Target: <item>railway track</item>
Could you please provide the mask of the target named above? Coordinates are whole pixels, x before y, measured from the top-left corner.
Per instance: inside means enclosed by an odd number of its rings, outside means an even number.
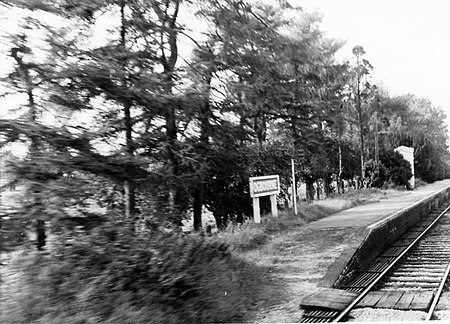
[[[419,310],[427,312],[426,320],[431,319],[442,293],[449,290],[450,254],[450,206],[445,206],[431,213],[404,235],[400,239],[364,268],[359,270],[350,277],[345,280],[336,288],[356,293],[357,297],[341,312],[330,310],[310,309],[305,311],[301,322],[305,323],[336,322],[344,321],[353,309],[365,307],[405,310]]]

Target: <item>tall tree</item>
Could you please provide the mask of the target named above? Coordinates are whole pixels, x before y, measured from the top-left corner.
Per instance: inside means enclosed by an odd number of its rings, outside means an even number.
[[[114,174],[114,181],[123,180],[125,190],[124,213],[126,218],[132,218],[134,211],[134,181],[145,173],[135,170],[135,175],[129,172],[118,174],[116,170],[110,169],[112,160],[116,163],[133,164],[136,145],[132,137],[134,121],[132,115],[134,106],[134,113],[141,112],[143,106],[148,107],[148,97],[141,96],[143,89],[142,81],[146,81],[145,88],[150,89],[148,79],[144,80],[136,71],[142,71],[146,60],[137,58],[153,57],[150,51],[145,52],[136,45],[143,39],[134,36],[138,35],[140,25],[135,22],[131,23],[128,14],[139,3],[131,1],[99,1],[81,3],[77,8],[69,1],[62,1],[54,6],[43,4],[38,8],[58,17],[62,27],[48,26],[43,28],[50,33],[48,40],[53,60],[45,69],[41,68],[41,74],[45,76],[46,90],[45,96],[49,106],[68,111],[74,114],[81,112],[91,117],[102,115],[108,119],[102,119],[103,125],[88,124],[92,129],[96,129],[95,135],[78,125],[72,126],[75,131],[85,137],[83,147],[83,154],[93,155],[85,162],[91,164],[93,157],[98,165],[92,165],[87,168],[85,164],[77,167],[86,171],[108,176]],[[98,28],[98,10],[104,10],[118,18],[114,24],[116,32],[110,34],[112,41],[98,46],[89,45],[94,28]],[[101,155],[94,153],[94,148],[89,146],[94,141],[101,143],[102,149],[110,152],[115,149],[107,143],[109,138],[114,137],[118,134],[123,134],[124,149],[117,153],[126,157],[109,160]],[[66,149],[79,149],[75,140],[66,143]],[[47,143],[61,145],[60,139],[47,139]],[[32,10],[36,8],[36,1],[28,4],[20,3]],[[110,165],[101,173],[102,162]],[[122,115],[113,113],[122,108]],[[49,131],[47,135],[56,134]],[[131,77],[130,71],[136,74]],[[151,107],[158,106],[153,102]],[[64,133],[70,137],[71,133]],[[77,168],[72,164],[70,168]]]
[[[10,55],[14,60],[16,65],[14,73],[10,74],[10,82],[18,87],[23,89],[26,94],[27,100],[24,122],[34,125],[38,122],[38,116],[39,112],[36,101],[36,96],[35,92],[39,81],[39,77],[37,71],[38,65],[29,60],[27,63],[25,56],[32,59],[32,50],[28,46],[25,34],[14,37]],[[44,206],[41,184],[36,181],[31,181],[29,185],[26,189],[26,194],[30,197],[28,206],[31,212],[29,214],[35,225],[37,241],[37,247],[40,251],[45,244],[46,237],[45,224],[45,217],[43,212]],[[36,136],[30,135],[28,152],[26,159],[32,164],[39,163],[43,149],[44,149]]]
[[[357,118],[357,126],[359,130],[360,153],[361,181],[364,177],[365,146],[365,130],[367,126],[367,117],[364,110],[365,102],[364,102],[370,90],[370,86],[366,79],[368,75],[373,68],[369,62],[364,58],[365,52],[362,46],[358,45],[352,49],[355,61],[352,73],[353,75],[353,80],[352,88],[353,100]]]
[[[227,131],[233,133],[240,139],[234,144],[243,146],[256,140],[261,146],[267,138],[267,125],[269,118],[269,112],[273,107],[276,83],[277,47],[281,46],[278,40],[278,29],[284,22],[272,6],[254,5],[240,1],[228,0],[202,3],[197,13],[209,23],[210,29],[205,33],[206,40],[203,44],[198,43],[195,60],[193,64],[197,83],[200,87],[204,102],[199,104],[198,114],[199,124],[199,152],[202,160],[208,161],[206,148],[211,146],[210,140],[212,121],[218,136],[212,140],[230,144],[229,140],[221,137],[222,131],[217,131],[217,127],[224,128],[231,126],[219,120],[226,118],[223,113],[235,116],[239,121],[239,133],[234,133],[234,128]],[[194,191],[194,227],[198,228],[200,221],[202,183],[209,177],[204,175]],[[246,179],[240,179],[239,186],[246,182]],[[216,170],[210,170],[212,175],[216,174]],[[212,167],[215,163],[206,163]],[[245,149],[235,147],[239,151]],[[216,217],[221,220],[221,215]]]
[[[162,77],[164,94],[173,96],[174,84],[176,76],[176,66],[178,58],[178,29],[177,22],[181,0],[165,1],[157,1],[153,2],[152,7],[158,18],[159,25],[156,32],[160,39],[158,45],[159,61],[162,65],[163,69]],[[176,115],[177,111],[177,103],[174,100],[167,105],[164,113],[167,141],[167,145],[166,149],[172,178],[171,181],[170,204],[174,207],[179,203],[181,198],[175,184],[176,179],[180,174],[180,162],[177,156],[177,119]]]
[[[173,92],[176,82],[176,66],[178,57],[177,38],[179,27],[176,22],[181,1],[157,1],[150,3],[136,0],[122,1],[103,2],[105,7],[111,16],[119,18],[113,25],[118,34],[111,33],[108,43],[86,50],[78,49],[85,63],[72,66],[74,80],[80,72],[84,78],[77,88],[89,91],[92,97],[102,100],[109,106],[121,106],[123,117],[116,119],[121,127],[114,125],[114,114],[104,115],[111,120],[107,123],[113,127],[113,131],[106,134],[108,136],[123,131],[125,143],[123,152],[131,158],[138,152],[153,160],[153,163],[162,163],[165,180],[170,189],[166,198],[173,209],[181,202],[177,183],[180,182],[180,155],[177,140],[178,130],[177,111],[179,104],[178,95]],[[127,218],[132,217],[134,212],[136,184],[127,179],[124,184],[125,200],[125,213]],[[97,15],[89,20],[91,26],[99,26]],[[165,122],[165,130],[161,131],[160,124],[162,118]],[[81,12],[77,7],[75,14]]]
[[[282,124],[289,132],[294,144],[297,159],[302,166],[301,177],[306,183],[309,200],[314,197],[313,187],[314,183],[321,175],[323,163],[327,164],[329,160],[323,155],[325,146],[325,122],[331,122],[331,114],[340,104],[340,89],[338,78],[339,67],[334,61],[334,54],[340,48],[341,44],[330,39],[323,37],[318,28],[319,17],[304,13],[301,20],[295,26],[285,53],[285,76],[279,96],[282,110],[279,116]]]

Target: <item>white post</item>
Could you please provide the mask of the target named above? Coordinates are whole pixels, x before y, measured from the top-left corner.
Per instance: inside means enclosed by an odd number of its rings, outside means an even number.
[[[270,195],[271,204],[271,208],[272,216],[274,217],[278,217],[277,198],[276,200],[277,196],[278,195]]]
[[[254,219],[255,223],[261,223],[260,210],[259,202],[259,198],[258,197],[254,197],[253,200],[253,209]]]
[[[295,172],[294,163],[294,159],[291,160],[292,164],[292,193],[293,199],[294,213],[296,216],[298,212],[297,209],[297,202],[296,189]]]

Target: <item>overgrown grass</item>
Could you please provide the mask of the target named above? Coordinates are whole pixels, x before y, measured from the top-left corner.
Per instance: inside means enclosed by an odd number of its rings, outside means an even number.
[[[249,221],[241,225],[233,225],[218,233],[215,239],[225,243],[230,246],[232,250],[239,250],[246,251],[255,249],[267,243],[270,239],[272,235],[286,231],[295,227],[303,226],[306,222],[305,218],[301,214],[295,215],[290,211],[280,211],[279,217],[275,218],[270,216],[263,216],[261,224],[256,224],[252,221]]]
[[[49,254],[33,252],[18,258],[14,271],[20,274],[20,286],[11,292],[6,305],[2,305],[0,323],[161,323],[239,322],[247,319],[249,309],[258,303],[261,296],[267,295],[264,284],[268,278],[264,269],[232,255],[227,244],[218,240],[208,240],[199,236],[168,235],[156,237],[139,238],[117,227],[102,227],[90,235],[80,237],[70,246],[61,245]],[[13,287],[2,284],[2,293],[6,293]]]

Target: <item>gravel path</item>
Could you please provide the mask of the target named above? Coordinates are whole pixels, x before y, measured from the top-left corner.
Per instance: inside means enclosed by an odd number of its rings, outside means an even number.
[[[404,321],[423,321],[426,316],[426,312],[416,311],[404,311],[388,309],[359,308],[350,312],[348,322],[352,322],[357,321],[357,322],[386,321],[397,321],[395,322]]]

